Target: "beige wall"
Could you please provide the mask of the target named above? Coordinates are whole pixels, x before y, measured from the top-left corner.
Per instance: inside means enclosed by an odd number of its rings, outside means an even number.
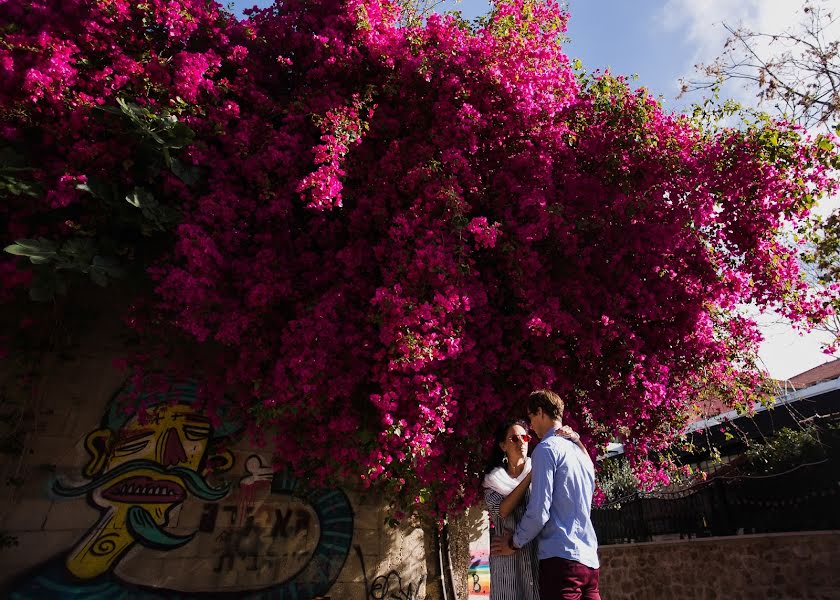
[[[601,590],[605,600],[695,600],[840,599],[840,531],[754,535],[621,545],[602,546],[599,552],[601,563]]]
[[[315,494],[287,490],[296,482],[270,472],[270,454],[240,439],[224,447],[233,459],[228,468],[209,477],[214,486],[229,485],[229,492],[221,500],[205,501],[190,493],[168,504],[146,505],[147,511],[167,535],[194,537],[178,548],[156,549],[143,544],[126,519],[129,501],[114,502],[102,496],[107,485],[69,499],[55,494],[55,482],[74,488],[92,481],[83,471],[92,462],[92,453],[85,443],[97,445],[91,433],[100,428],[110,402],[126,378],[112,366],[112,357],[123,354],[118,338],[92,331],[76,339],[72,353],[46,356],[36,368],[34,389],[19,385],[20,365],[0,365],[1,412],[0,435],[9,440],[20,430],[23,452],[0,454],[0,532],[17,540],[17,546],[0,549],[0,591],[25,590],[24,597],[42,597],[32,583],[39,575],[77,592],[87,583],[101,581],[130,590],[134,597],[165,597],[175,590],[198,596],[205,592],[230,592],[243,599],[260,590],[283,591],[289,599],[293,590],[304,600],[312,588],[334,600],[399,597],[407,600],[442,598],[434,532],[410,525],[395,529],[385,525],[386,509],[379,498],[356,490],[335,489]],[[453,545],[459,591],[466,588],[467,530],[455,523]],[[109,545],[126,543],[126,549],[109,565]],[[68,574],[70,563],[87,574],[80,584]],[[182,438],[179,443],[188,452],[211,452]],[[156,438],[158,444],[169,441],[169,428]]]

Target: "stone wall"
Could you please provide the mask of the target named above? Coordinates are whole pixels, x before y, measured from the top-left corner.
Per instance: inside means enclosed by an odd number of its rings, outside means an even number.
[[[179,598],[226,595],[235,598],[329,598],[337,600],[442,598],[436,532],[410,525],[395,529],[385,525],[386,510],[379,498],[346,489],[311,490],[289,474],[272,472],[269,454],[238,435],[236,422],[211,422],[194,406],[195,382],[170,380],[162,402],[153,401],[146,421],[121,410],[127,375],[111,363],[124,352],[121,340],[93,329],[75,341],[70,352],[48,354],[37,368],[34,381],[22,382],[10,362],[0,365],[0,432],[6,446],[0,457],[0,535],[0,596],[18,598],[82,598],[86,597]],[[466,529],[457,522],[453,524],[457,590],[466,598],[466,554]]]
[[[607,600],[695,600],[840,599],[840,531],[780,534],[751,535],[636,544],[602,546],[600,550],[602,595]]]

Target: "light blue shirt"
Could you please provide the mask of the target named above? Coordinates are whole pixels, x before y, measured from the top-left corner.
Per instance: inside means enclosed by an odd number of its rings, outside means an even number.
[[[525,514],[519,523],[513,537],[514,546],[521,547],[536,537],[539,560],[555,557],[576,561],[592,568],[600,568],[597,553],[597,540],[590,516],[595,477],[594,466],[589,456],[569,440],[555,435],[555,430],[551,428],[532,453],[532,479],[530,497]]]

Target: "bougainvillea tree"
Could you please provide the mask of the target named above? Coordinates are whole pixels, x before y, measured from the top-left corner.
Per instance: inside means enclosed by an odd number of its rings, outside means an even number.
[[[140,371],[167,347],[211,347],[200,366],[210,409],[224,394],[245,413],[252,435],[276,449],[277,461],[311,473],[312,481],[349,480],[379,487],[400,504],[421,503],[437,516],[472,501],[490,430],[534,387],[551,387],[568,399],[568,418],[593,449],[619,435],[640,474],[656,477],[646,458],[678,435],[696,397],[711,386],[746,404],[761,379],[752,359],[759,336],[753,323],[737,313],[742,304],[776,307],[797,320],[820,319],[824,301],[808,294],[797,267],[796,252],[778,232],[803,217],[815,199],[833,186],[825,167],[834,149],[811,144],[790,126],[760,121],[729,129],[706,127],[691,118],[666,114],[654,99],[610,76],[588,77],[569,63],[560,46],[567,16],[551,3],[517,0],[501,2],[479,26],[439,15],[409,27],[387,0],[288,0],[238,19],[207,0],[60,0],[11,0],[0,4],[0,112],[3,127],[0,216],[8,252],[2,270],[7,301],[26,287],[35,299],[51,299],[84,274],[100,284],[140,279],[134,305],[123,309],[128,324],[149,337],[147,349],[130,358]]]

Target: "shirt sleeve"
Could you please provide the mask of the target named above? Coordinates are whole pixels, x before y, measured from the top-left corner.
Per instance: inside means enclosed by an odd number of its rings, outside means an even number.
[[[532,457],[532,478],[530,496],[525,513],[516,528],[513,538],[513,542],[516,547],[522,547],[537,537],[549,518],[553,495],[555,466],[555,461],[549,449],[543,446],[538,446],[534,451]]]

